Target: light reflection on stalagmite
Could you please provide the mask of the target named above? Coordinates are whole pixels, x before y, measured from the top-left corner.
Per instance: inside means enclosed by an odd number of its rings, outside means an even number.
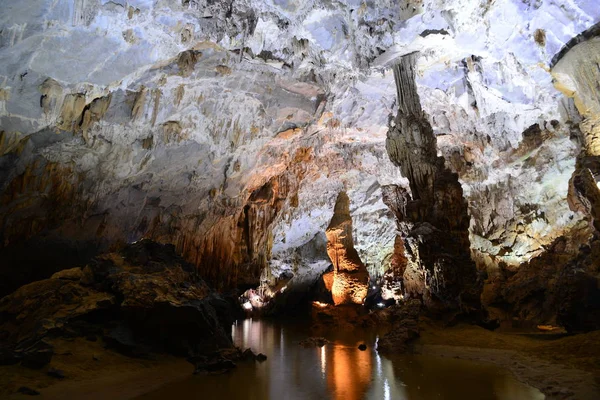
[[[352,233],[352,220],[349,209],[350,203],[348,196],[345,192],[340,192],[337,198],[332,219],[326,231],[327,241],[327,252],[333,265],[333,271],[323,276],[326,287],[332,292],[333,300],[336,305],[353,303],[362,304],[367,294],[369,275],[355,248]]]

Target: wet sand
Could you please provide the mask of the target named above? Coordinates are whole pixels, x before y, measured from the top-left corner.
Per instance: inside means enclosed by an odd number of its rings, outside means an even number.
[[[532,333],[528,335],[513,333],[492,332],[476,326],[464,325],[443,329],[433,324],[426,324],[417,343],[417,351],[423,354],[492,363],[511,371],[516,378],[525,383],[538,389],[545,394],[547,399],[563,399],[594,400],[600,399],[600,332],[595,332],[573,336],[552,338],[548,335]]]
[[[51,341],[56,351],[50,365],[37,371],[16,365],[10,366],[0,366],[0,399],[31,399],[31,396],[15,393],[19,387],[24,386],[37,390],[42,394],[32,398],[45,399],[60,399],[113,400],[130,399],[169,382],[187,377],[193,372],[193,366],[183,359],[164,355],[156,356],[152,359],[129,358],[113,351],[105,349],[102,341],[90,342],[82,338],[72,340],[56,339]],[[50,367],[64,371],[65,379],[50,378],[46,373]]]

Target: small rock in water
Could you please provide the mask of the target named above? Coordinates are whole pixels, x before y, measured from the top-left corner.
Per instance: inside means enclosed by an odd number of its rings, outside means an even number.
[[[367,347],[366,344],[362,343],[364,344],[360,344],[358,347],[359,350],[364,351],[368,348]]]
[[[212,355],[213,357],[217,356],[217,358],[230,360],[235,361],[240,359],[243,355],[243,354],[239,348],[227,348],[225,349],[220,349],[217,353]]]
[[[60,379],[64,379],[65,377],[64,372],[61,370],[53,368],[51,368],[47,371],[47,375],[52,377]]]
[[[41,393],[36,390],[25,386],[21,386],[17,391],[17,392],[25,395],[29,395],[33,396],[40,395],[40,394]]]
[[[247,348],[242,354],[241,359],[245,361],[252,361],[256,360],[256,354],[254,354],[250,348]]]
[[[257,356],[256,354],[256,360],[260,362],[262,362],[266,360],[267,358],[267,356],[261,353],[260,352]]]

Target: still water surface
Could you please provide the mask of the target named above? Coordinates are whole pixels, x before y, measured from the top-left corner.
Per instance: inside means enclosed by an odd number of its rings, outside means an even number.
[[[333,342],[321,348],[304,348],[297,343],[308,336],[306,329],[292,324],[280,324],[269,321],[248,319],[233,325],[232,336],[237,346],[266,354],[268,358],[264,363],[241,363],[230,373],[219,375],[198,375],[167,384],[157,390],[138,397],[139,400],[175,399],[274,400],[306,400],[323,399],[346,400],[370,399],[375,400],[427,400],[431,399],[464,400],[468,399],[487,400],[544,400],[544,395],[536,389],[517,381],[510,373],[491,364],[483,364],[460,360],[416,355],[386,357],[380,356],[374,348],[378,336],[363,331],[347,332],[325,336]],[[368,343],[367,351],[361,351],[356,347],[361,343]]]

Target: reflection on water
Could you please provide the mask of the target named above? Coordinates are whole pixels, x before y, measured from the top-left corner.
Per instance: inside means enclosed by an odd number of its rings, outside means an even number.
[[[321,348],[303,348],[297,343],[309,335],[301,326],[282,325],[267,321],[255,321],[248,319],[237,323],[232,329],[232,335],[236,346],[267,354],[267,362],[252,364],[240,363],[236,369],[229,373],[221,375],[203,375],[191,376],[182,381],[170,383],[155,391],[139,397],[139,399],[170,399],[179,397],[189,399],[244,399],[253,400],[288,399],[292,400],[319,399],[351,400],[366,399],[380,400],[397,399],[423,400],[430,399],[449,399],[532,400],[545,399],[540,392],[519,382],[509,373],[492,365],[474,363],[460,360],[421,356],[408,356],[382,357],[373,349],[377,339],[375,335],[355,332],[342,332],[335,336],[327,336],[333,342]],[[366,342],[370,347],[365,351],[359,351],[357,345]]]
[[[351,347],[347,346],[333,346],[329,349],[325,346],[320,349],[324,349],[323,354],[320,355],[321,359],[325,359],[331,367],[327,376],[327,384],[335,399],[340,399],[357,400],[361,399],[368,388],[371,380],[372,370],[372,359],[373,353],[369,351],[357,351],[358,342],[356,345]]]

